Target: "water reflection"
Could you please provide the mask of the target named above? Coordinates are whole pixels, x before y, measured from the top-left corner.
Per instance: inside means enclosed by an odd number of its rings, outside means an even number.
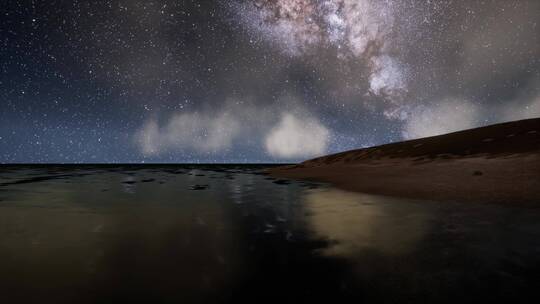
[[[309,213],[309,223],[317,236],[329,240],[329,246],[322,249],[323,254],[331,256],[348,257],[354,257],[364,250],[375,250],[381,254],[390,255],[405,254],[415,249],[426,233],[429,228],[428,220],[430,216],[425,209],[393,198],[355,193],[330,188],[324,189],[310,190],[305,197],[305,206]]]
[[[0,209],[0,299],[3,304],[15,301],[30,302],[92,302],[101,299],[133,299],[151,302],[161,299],[180,301],[209,300],[221,295],[236,282],[243,272],[243,264],[246,260],[240,224],[230,215],[226,205],[206,195],[191,196],[178,194],[174,189],[184,183],[178,183],[156,189],[156,185],[139,184],[142,177],[106,176],[86,178],[69,184],[57,182],[38,184],[6,199]],[[106,185],[110,191],[96,191]],[[133,187],[138,187],[137,195],[133,196]],[[82,293],[93,296],[81,297]]]
[[[349,300],[371,302],[459,302],[463,300],[502,301],[530,296],[537,286],[537,275],[540,271],[540,210],[523,209],[492,205],[426,202],[352,193],[310,183],[276,180],[254,173],[250,167],[230,169],[202,166],[197,168],[117,169],[3,171],[1,175],[5,183],[0,185],[0,303],[24,302],[28,303],[179,302],[283,302],[287,300],[345,302]],[[192,185],[209,185],[195,192]]]

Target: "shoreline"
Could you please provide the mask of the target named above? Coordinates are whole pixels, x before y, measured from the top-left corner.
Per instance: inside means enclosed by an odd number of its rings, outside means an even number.
[[[499,124],[447,134],[338,153],[309,160],[299,164],[268,169],[267,172],[274,177],[325,182],[345,190],[375,194],[420,199],[447,201],[472,201],[519,205],[540,206],[540,118]]]
[[[403,161],[390,160],[386,162],[382,161],[367,164],[322,166],[318,167],[308,167],[288,166],[269,169],[267,172],[274,177],[322,182],[328,183],[338,188],[349,191],[417,199],[445,201],[461,201],[532,205],[540,207],[540,155],[527,155],[503,159],[471,158],[424,162],[407,160]]]

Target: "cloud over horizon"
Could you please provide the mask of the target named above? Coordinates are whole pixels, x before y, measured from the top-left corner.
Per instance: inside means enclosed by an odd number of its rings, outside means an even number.
[[[404,139],[412,139],[439,135],[453,132],[480,126],[479,108],[471,103],[467,101],[452,99],[447,99],[439,102],[435,105],[427,107],[420,107],[411,112],[405,121],[405,126],[402,132]]]
[[[5,59],[2,66],[10,76],[2,80],[0,122],[1,162],[261,162],[296,160],[321,152],[331,153],[513,120],[540,116],[540,25],[540,1],[352,0],[307,0],[153,1],[131,0],[119,5],[107,5],[98,1],[46,2],[38,18],[30,5],[8,5],[2,20]],[[305,156],[284,142],[308,140]]]
[[[169,153],[182,152],[186,153],[193,152],[212,154],[224,154],[245,143],[248,137],[254,149],[263,149],[266,154],[276,159],[289,160],[305,158],[324,154],[328,147],[330,132],[314,115],[297,103],[294,98],[284,98],[280,104],[264,108],[257,107],[253,104],[230,100],[226,101],[222,107],[202,112],[185,112],[175,113],[161,120],[154,117],[146,121],[137,131],[134,136],[135,143],[142,154],[150,158]],[[282,109],[283,104],[290,108],[286,113]]]
[[[174,150],[184,150],[210,153],[223,152],[231,147],[235,138],[240,135],[241,127],[240,122],[231,113],[225,112],[220,113],[214,116],[207,114],[189,113],[173,114],[165,124],[160,126],[156,120],[152,119],[146,122],[140,130],[136,133],[135,138],[142,153],[146,156],[152,156],[167,152]]]
[[[289,113],[283,113],[281,119],[277,125],[272,128],[266,137],[265,144],[267,153],[273,157],[285,159],[293,159],[304,158],[323,155],[327,151],[327,147],[329,140],[330,131],[317,120],[310,117],[299,118]]]

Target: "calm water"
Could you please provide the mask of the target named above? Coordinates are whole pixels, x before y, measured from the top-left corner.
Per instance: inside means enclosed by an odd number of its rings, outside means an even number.
[[[270,179],[261,173],[262,166],[174,166],[88,167],[0,167],[0,303],[134,303],[238,303],[288,303],[292,301],[327,300],[334,302],[430,302],[521,302],[538,303],[540,290],[540,210],[496,205],[428,202],[345,192],[326,185]]]

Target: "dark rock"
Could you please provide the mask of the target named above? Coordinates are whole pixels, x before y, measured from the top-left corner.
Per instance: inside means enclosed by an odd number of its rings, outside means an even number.
[[[201,185],[198,184],[190,186],[189,190],[204,190],[209,188],[209,185]]]
[[[291,183],[290,181],[286,180],[280,180],[282,179],[273,181],[273,183],[281,185],[287,185]]]

